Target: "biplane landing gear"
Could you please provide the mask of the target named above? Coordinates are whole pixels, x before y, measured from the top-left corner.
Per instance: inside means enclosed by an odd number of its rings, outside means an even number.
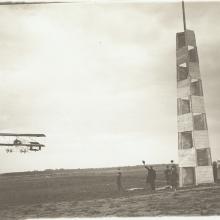
[[[20,153],[27,153],[29,151],[26,149],[20,149]]]
[[[14,151],[11,149],[7,148],[6,151],[8,153],[12,153]]]

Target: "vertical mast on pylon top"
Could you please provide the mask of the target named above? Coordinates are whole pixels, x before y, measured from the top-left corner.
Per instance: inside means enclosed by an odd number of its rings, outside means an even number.
[[[186,31],[186,23],[185,14],[185,10],[184,1],[182,1],[182,5],[183,19],[184,31]]]

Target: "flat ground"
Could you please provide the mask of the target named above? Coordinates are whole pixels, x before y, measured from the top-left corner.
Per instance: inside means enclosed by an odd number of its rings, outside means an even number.
[[[126,191],[118,193],[116,187],[116,169],[110,168],[108,169],[70,170],[39,172],[25,173],[6,175],[0,175],[0,219],[18,219],[47,217],[92,217],[115,216],[151,216],[174,215],[220,215],[220,185],[203,186],[194,188],[182,189],[175,192],[168,190],[157,190],[154,194],[148,189],[132,191]],[[125,189],[136,187],[141,188],[145,187],[145,170],[139,166],[127,167],[122,168],[123,176],[123,185]],[[166,166],[160,165],[155,167],[157,171],[157,188],[165,186],[165,183],[163,171]]]

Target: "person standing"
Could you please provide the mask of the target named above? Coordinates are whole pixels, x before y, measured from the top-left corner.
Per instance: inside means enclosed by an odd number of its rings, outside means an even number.
[[[169,165],[167,165],[165,171],[164,172],[167,186],[170,186],[170,170]]]
[[[120,169],[119,167],[116,179],[117,188],[120,193],[123,189],[122,184],[122,174]]]
[[[175,165],[173,160],[171,160],[171,169],[172,167],[175,168],[177,166]]]
[[[178,175],[176,166],[172,166],[170,172],[170,184],[173,190],[176,191],[178,183]]]
[[[214,182],[217,182],[217,163],[218,162],[214,161],[212,167],[213,165],[213,172]]]
[[[146,184],[148,184],[149,182],[152,191],[155,191],[155,186],[156,172],[151,165],[150,167],[149,167],[145,165],[145,161],[142,161],[145,168],[146,170],[147,168],[148,174],[147,172]]]

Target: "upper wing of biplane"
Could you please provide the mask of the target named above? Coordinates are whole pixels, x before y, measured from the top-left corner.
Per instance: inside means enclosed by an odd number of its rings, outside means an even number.
[[[9,136],[18,137],[46,137],[46,135],[44,134],[24,134],[10,133],[0,133],[0,136],[11,137]]]
[[[28,144],[24,144],[22,143],[17,145],[13,144],[4,143],[0,143],[0,146],[17,146],[32,147],[45,147],[45,145],[41,144],[37,143],[39,144],[30,144],[32,143]]]

